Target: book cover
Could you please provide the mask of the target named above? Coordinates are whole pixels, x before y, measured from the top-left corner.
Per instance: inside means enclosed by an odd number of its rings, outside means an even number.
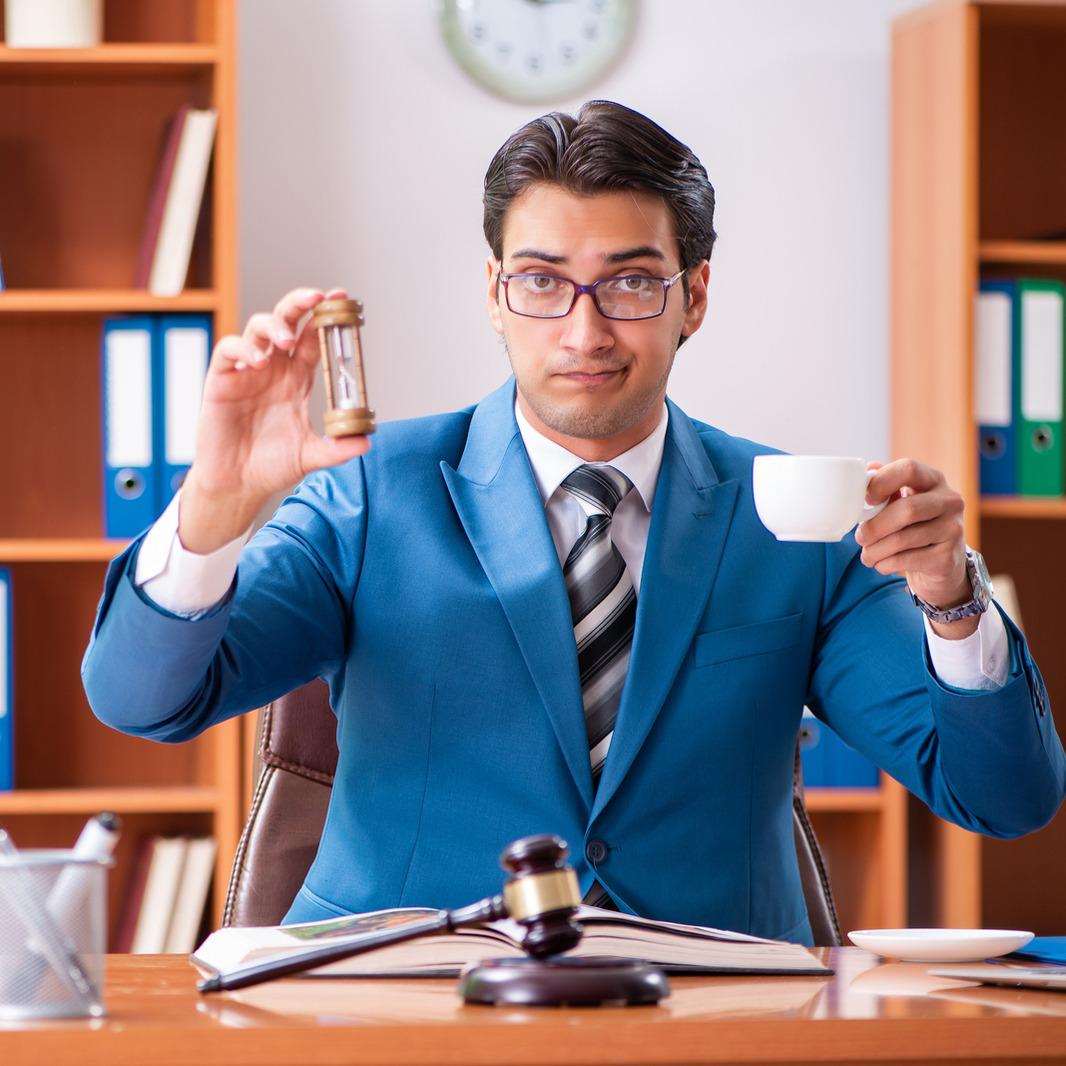
[[[807,947],[723,930],[657,921],[583,905],[576,915],[586,931],[569,956],[608,956],[649,961],[673,973],[766,973],[821,974],[828,972]],[[226,927],[211,933],[192,955],[192,961],[204,970],[228,976],[251,964],[260,964],[269,957],[290,958],[302,950],[320,948],[324,943],[345,941],[356,951],[362,939],[436,915],[433,909],[407,908],[384,910],[309,923],[269,927]],[[308,972],[314,976],[455,976],[468,964],[485,959],[521,955],[518,924],[508,918],[485,925],[441,932],[364,951]]]
[[[158,837],[153,839],[150,861],[130,951],[135,954],[158,954],[164,951],[188,849],[188,839],[184,837]]]
[[[134,274],[134,288],[147,289],[150,281],[152,265],[158,243],[164,210],[173,178],[178,149],[187,117],[192,109],[183,105],[168,123],[153,184],[150,192]]]
[[[190,953],[195,949],[200,932],[210,892],[217,850],[216,840],[212,837],[196,837],[189,840],[187,853],[185,858],[163,949],[165,953]]]
[[[119,916],[111,935],[110,948],[111,953],[127,953],[131,952],[153,852],[155,838],[141,835],[136,844]]]
[[[174,296],[180,294],[184,287],[213,148],[218,115],[214,109],[190,109],[185,115],[160,223],[148,281],[148,290],[155,296]]]

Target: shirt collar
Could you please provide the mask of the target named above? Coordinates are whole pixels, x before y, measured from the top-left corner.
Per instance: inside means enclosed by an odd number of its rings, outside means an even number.
[[[516,418],[542,500],[546,504],[568,475],[585,461],[537,431],[524,416],[519,407],[516,394],[514,409]],[[655,429],[635,446],[611,460],[610,464],[628,477],[637,491],[646,509],[651,510],[662,459],[669,417],[667,407],[664,402],[662,415]]]

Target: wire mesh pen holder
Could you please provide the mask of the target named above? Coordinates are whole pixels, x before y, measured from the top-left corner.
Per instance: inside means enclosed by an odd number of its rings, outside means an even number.
[[[98,1016],[105,1013],[102,996],[107,929],[107,873],[111,859],[76,859],[71,851],[26,849],[16,856],[0,855],[0,1020]]]

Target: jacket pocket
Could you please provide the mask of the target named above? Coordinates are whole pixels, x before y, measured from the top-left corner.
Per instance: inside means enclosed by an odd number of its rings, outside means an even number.
[[[796,647],[800,640],[803,615],[801,612],[775,619],[697,634],[694,644],[694,662],[696,667],[702,667]]]

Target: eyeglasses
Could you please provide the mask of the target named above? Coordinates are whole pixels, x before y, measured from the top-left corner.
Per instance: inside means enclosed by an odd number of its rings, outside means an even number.
[[[500,280],[504,286],[506,303],[511,312],[521,316],[537,318],[563,318],[571,312],[579,296],[586,293],[591,296],[598,311],[604,318],[616,320],[637,320],[654,318],[663,314],[669,289],[685,274],[685,269],[668,278],[654,277],[633,274],[603,279],[588,285],[580,285],[569,279],[551,274],[529,273],[500,274]]]

